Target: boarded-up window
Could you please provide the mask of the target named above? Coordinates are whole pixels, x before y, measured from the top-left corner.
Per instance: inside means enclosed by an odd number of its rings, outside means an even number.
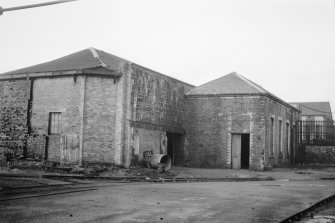
[[[288,123],[286,123],[286,154],[289,154],[290,152],[290,124]]]
[[[61,132],[61,113],[59,112],[52,112],[50,113],[49,114],[49,134],[60,134]]]
[[[270,155],[273,156],[274,152],[274,118],[271,118],[270,121],[271,121],[270,132],[270,149],[271,147],[270,151]]]
[[[282,151],[282,120],[279,120],[278,127],[278,143],[279,151],[283,152]]]

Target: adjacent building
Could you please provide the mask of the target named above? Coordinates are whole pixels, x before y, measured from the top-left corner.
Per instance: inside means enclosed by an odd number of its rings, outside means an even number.
[[[311,144],[326,144],[330,142],[333,143],[335,139],[335,132],[333,122],[331,107],[329,102],[292,102],[291,105],[301,110],[301,126],[300,131],[301,135],[301,139],[304,143]]]
[[[186,132],[185,159],[191,165],[207,167],[208,166],[238,169],[242,168],[251,169],[262,169],[273,166],[286,165],[292,162],[296,159],[297,153],[296,138],[294,134],[295,122],[299,120],[299,115],[300,111],[246,78],[236,73],[232,73],[195,88],[187,93],[185,103],[185,119],[184,124]]]
[[[80,164],[91,163],[105,163],[127,167],[143,160],[146,153],[162,153],[170,155],[173,165],[231,168],[237,169],[242,168],[261,170],[267,167],[292,163],[297,156],[294,129],[295,123],[299,118],[300,111],[239,74],[233,73],[198,87],[188,84],[100,50],[89,48],[49,62],[10,72],[0,75],[0,148],[14,148],[28,157],[40,157],[54,162]]]

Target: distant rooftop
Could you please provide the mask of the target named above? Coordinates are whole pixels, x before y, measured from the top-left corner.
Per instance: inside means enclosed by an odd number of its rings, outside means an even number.
[[[291,105],[301,110],[301,115],[306,116],[327,116],[331,118],[332,120],[332,113],[331,109],[330,104],[329,102],[290,102]]]

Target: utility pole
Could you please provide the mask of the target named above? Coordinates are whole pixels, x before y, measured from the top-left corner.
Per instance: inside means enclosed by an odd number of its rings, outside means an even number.
[[[25,9],[39,7],[51,5],[63,3],[74,1],[77,1],[75,0],[57,0],[59,1],[54,1],[42,3],[27,5],[14,7],[8,8],[2,8],[0,5],[0,15],[1,15],[6,11],[11,11]]]

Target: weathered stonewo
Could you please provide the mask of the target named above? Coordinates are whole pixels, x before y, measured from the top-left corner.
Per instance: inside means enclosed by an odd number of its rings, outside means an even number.
[[[287,165],[291,163],[295,163],[298,158],[298,148],[297,141],[298,143],[297,135],[295,135],[295,124],[299,119],[300,113],[276,101],[269,98],[265,98],[265,118],[264,120],[266,137],[264,149],[266,147],[265,154],[266,166],[271,167]],[[274,117],[274,130],[273,151],[271,151],[270,138],[270,119]],[[279,120],[283,121],[282,122],[282,146],[283,147],[279,148],[278,130]],[[286,134],[285,132],[287,123],[289,126],[289,139],[286,138]],[[291,141],[289,145],[286,144],[287,141]]]
[[[291,116],[291,109],[283,105],[264,96],[242,96],[238,97],[208,96],[201,96],[199,97],[187,97],[185,104],[185,119],[184,123],[186,132],[186,141],[184,150],[185,164],[190,166],[209,167],[218,167],[231,168],[231,146],[232,134],[237,133],[246,133],[250,134],[250,157],[249,159],[250,169],[261,170],[267,166],[288,163],[290,155],[285,145],[286,137],[283,133],[282,144],[282,152],[285,156],[279,157],[280,150],[278,147],[278,139],[274,139],[274,147],[273,160],[269,160],[270,148],[270,118],[273,117],[277,120],[281,119],[284,124],[287,122],[292,123]],[[294,117],[298,118],[298,114]],[[279,128],[275,125],[275,129]]]
[[[183,124],[184,108],[184,96],[193,86],[182,82],[175,79],[135,64],[132,64],[131,78],[132,82],[130,86],[131,91],[130,112],[131,116],[130,129],[130,157],[138,157],[139,160],[143,160],[143,152],[147,151],[151,151],[154,153],[167,153],[167,133],[172,133],[179,134],[183,138],[184,130]],[[179,145],[175,144],[176,150],[182,150],[183,145],[180,142]]]
[[[61,135],[77,135],[83,138],[83,152],[82,159],[83,163],[87,163],[91,162],[114,163],[115,145],[116,110],[117,88],[118,82],[114,82],[113,78],[105,77],[101,77],[88,74],[88,77],[80,76],[74,78],[70,76],[53,78],[39,78],[34,81],[33,90],[32,117],[31,121],[32,133],[41,137],[47,134],[47,156],[50,161],[60,161],[60,135],[50,135],[48,131],[49,123],[49,116],[50,112],[61,112]],[[81,130],[82,123],[84,127],[82,133]]]
[[[71,135],[79,134],[81,113],[81,97],[80,90],[83,83],[83,77],[77,77],[76,82],[73,77],[58,77],[56,78],[39,78],[34,80],[32,88],[33,92],[31,126],[31,134],[41,137],[48,135],[47,142],[48,143],[47,147],[48,149],[47,158],[52,161],[59,161],[60,155],[60,137],[57,135],[49,135],[48,129],[49,127],[49,116],[50,112],[61,112],[61,132],[66,135],[71,134]],[[41,151],[40,147],[35,149]]]
[[[177,128],[182,128],[182,119],[184,111],[184,96],[193,86],[142,67],[136,65],[132,66],[133,71],[131,76],[133,83],[131,87],[131,108],[132,120],[138,122],[149,123],[157,125],[174,127]]]
[[[116,106],[117,91],[116,87],[117,85],[112,78],[94,77],[87,77],[86,82],[84,128],[84,140],[83,161],[94,162],[114,162],[115,142],[115,130]]]
[[[46,146],[46,136],[44,135],[32,135],[28,137],[27,142],[27,157],[33,158],[44,159],[46,156],[45,152]]]
[[[28,133],[28,107],[30,96],[30,84],[31,84],[29,80],[8,80],[6,81],[0,81],[0,145],[4,146],[18,149],[18,154],[23,154],[23,149],[25,146]]]
[[[306,163],[317,164],[335,164],[335,146],[306,146],[305,149],[305,161]]]
[[[29,156],[43,156],[51,161],[60,162],[65,152],[71,150],[71,154],[79,154],[77,162],[88,163],[108,163],[129,167],[134,159],[143,159],[143,152],[167,153],[172,156],[174,164],[207,167],[231,168],[231,140],[234,133],[250,133],[250,169],[259,169],[286,164],[297,156],[292,128],[299,114],[284,102],[275,97],[264,96],[264,89],[236,74],[231,74],[228,79],[240,79],[234,87],[251,90],[251,95],[225,97],[214,94],[202,97],[186,95],[194,86],[164,75],[128,61],[93,49],[88,49],[52,62],[51,71],[46,71],[48,66],[42,65],[43,71],[36,70],[39,66],[27,69],[34,73],[21,73],[17,76],[10,76],[11,81],[0,80],[1,105],[0,110],[0,138],[15,142],[26,142]],[[279,119],[282,123],[282,145],[279,149],[278,139],[275,135],[272,147],[270,133],[271,117],[275,120],[274,128],[277,132]],[[60,134],[50,133],[50,113],[60,113]],[[290,128],[290,145],[285,144],[286,140],[285,127]],[[224,83],[215,81],[214,85],[219,91]],[[75,144],[63,142],[68,138],[77,139]],[[53,67],[61,67],[67,70],[54,71]],[[231,89],[231,85],[226,85],[227,89]],[[240,81],[248,82],[247,86]],[[71,66],[77,67],[69,71]]]

